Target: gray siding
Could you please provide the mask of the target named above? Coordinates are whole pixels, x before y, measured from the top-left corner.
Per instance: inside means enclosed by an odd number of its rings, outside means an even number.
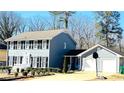
[[[52,39],[50,43],[50,59],[49,66],[52,67],[58,68],[62,68],[63,64],[64,54],[69,51],[69,50],[74,49],[76,48],[76,44],[74,42],[67,34],[63,33],[60,34]],[[64,43],[66,43],[66,49],[64,49]]]
[[[104,49],[98,48],[96,49],[95,49],[91,51],[90,51],[84,55],[84,56],[88,58],[92,58],[93,52],[96,52],[96,50],[99,56],[99,58],[104,59],[113,59],[118,57],[114,54]]]

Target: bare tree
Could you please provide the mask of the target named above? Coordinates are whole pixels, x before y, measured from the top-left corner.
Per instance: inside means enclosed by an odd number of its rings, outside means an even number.
[[[29,20],[29,24],[28,27],[29,31],[42,31],[46,29],[46,22],[44,20],[46,19],[44,19],[40,16],[36,16],[38,17],[34,17]]]
[[[95,28],[95,24],[92,20],[91,22],[88,17],[82,16],[84,17],[79,18],[79,17],[77,18],[73,18],[70,23],[70,30],[72,31],[72,35],[75,39],[77,41],[79,49],[80,48],[87,48],[87,49],[94,45],[96,42],[96,37],[95,36],[96,32]]]
[[[16,14],[17,13],[11,12],[0,12],[0,41],[5,44],[6,44],[4,40],[12,36],[12,35],[16,35],[18,33],[21,23],[21,17]]]

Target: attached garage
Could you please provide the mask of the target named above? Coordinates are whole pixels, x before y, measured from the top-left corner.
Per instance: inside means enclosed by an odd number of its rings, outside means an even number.
[[[93,53],[96,52],[98,53],[97,63],[98,71],[101,72],[117,73],[119,73],[119,69],[120,65],[124,64],[124,54],[113,50],[104,46],[97,44],[97,45],[79,54],[78,57],[81,57],[82,61],[81,59],[82,65],[82,70],[87,71],[96,71],[96,61],[93,57]]]

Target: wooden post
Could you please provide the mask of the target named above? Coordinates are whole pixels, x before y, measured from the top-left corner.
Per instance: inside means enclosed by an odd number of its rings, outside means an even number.
[[[82,68],[82,60],[80,56],[80,69],[79,70],[83,69]]]

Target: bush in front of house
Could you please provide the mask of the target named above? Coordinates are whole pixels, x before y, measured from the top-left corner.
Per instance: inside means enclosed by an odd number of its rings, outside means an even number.
[[[30,67],[29,67],[27,68],[26,69],[26,70],[28,73],[32,71],[34,68]]]
[[[26,70],[23,69],[21,69],[21,73],[22,73]]]
[[[7,71],[8,75],[9,74],[12,72],[10,70],[13,68],[9,66],[0,66],[0,69],[3,73],[3,71]]]
[[[18,72],[15,72],[14,75],[16,77],[18,77]]]
[[[122,74],[124,74],[124,66],[120,66],[119,68],[119,72]]]
[[[21,73],[23,74],[22,75],[26,77],[27,77],[28,73],[29,72],[25,71]]]
[[[42,69],[37,69],[36,72],[38,76],[40,76],[41,70]]]
[[[31,74],[34,78],[35,74],[35,70],[32,70],[31,73]]]

